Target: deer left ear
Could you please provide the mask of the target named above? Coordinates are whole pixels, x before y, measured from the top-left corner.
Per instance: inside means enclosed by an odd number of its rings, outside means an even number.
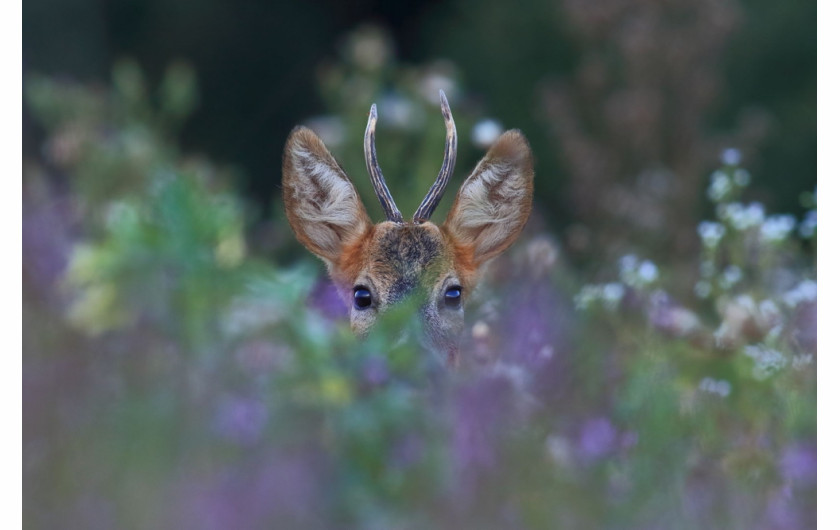
[[[336,264],[346,246],[361,237],[372,224],[353,185],[322,142],[312,130],[299,126],[290,135],[285,147],[282,182],[284,203],[290,224],[298,240],[312,252],[332,265]]]
[[[473,249],[473,262],[478,266],[501,253],[515,241],[525,224],[531,212],[533,196],[533,161],[531,149],[523,134],[517,130],[511,130],[504,133],[490,149],[461,187],[443,226],[459,245]]]

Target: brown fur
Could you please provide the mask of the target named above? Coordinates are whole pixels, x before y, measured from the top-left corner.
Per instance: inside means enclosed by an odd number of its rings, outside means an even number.
[[[325,261],[331,276],[342,297],[351,309],[351,324],[356,333],[365,334],[380,313],[415,291],[423,294],[421,312],[426,333],[423,341],[430,349],[442,354],[450,365],[457,363],[457,339],[463,327],[463,311],[444,305],[444,292],[453,287],[461,287],[462,300],[466,300],[478,282],[482,265],[509,247],[520,233],[530,213],[533,191],[533,167],[531,150],[520,131],[509,131],[502,135],[462,185],[444,224],[439,227],[433,223],[398,223],[387,221],[373,225],[349,179],[317,136],[308,129],[299,127],[292,132],[286,145],[284,159],[283,197],[291,227],[301,243]],[[371,291],[373,302],[369,309],[353,309],[353,291],[358,285]]]

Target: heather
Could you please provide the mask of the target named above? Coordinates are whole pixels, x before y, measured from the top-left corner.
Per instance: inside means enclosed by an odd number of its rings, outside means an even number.
[[[23,514],[28,528],[803,528],[816,526],[817,192],[810,184],[798,190],[799,212],[775,212],[754,191],[749,132],[691,139],[680,151],[667,147],[675,127],[646,112],[657,92],[644,92],[644,76],[627,75],[629,87],[589,108],[568,103],[583,97],[602,65],[592,58],[570,84],[545,84],[541,102],[554,150],[534,146],[537,158],[567,155],[573,222],[561,230],[547,198],[559,194],[550,174],[537,177],[534,215],[516,245],[489,266],[481,287],[469,301],[461,364],[455,371],[425,354],[403,333],[418,325],[410,303],[387,314],[367,338],[356,339],[322,264],[301,250],[277,204],[266,217],[239,187],[242,169],[181,146],[178,134],[200,103],[201,80],[187,62],[174,62],[155,80],[131,59],[118,61],[105,85],[34,74],[26,77],[24,104],[44,132],[37,156],[24,158]],[[364,170],[361,139],[370,103],[379,103],[378,153],[398,203],[417,204],[439,169],[444,134],[435,97],[443,87],[451,99],[461,141],[454,187],[503,129],[492,108],[469,95],[452,63],[402,64],[389,55],[388,39],[370,27],[350,34],[346,55],[323,67],[318,83],[325,113],[301,119],[321,136],[353,179],[370,212],[379,212]],[[637,111],[601,125],[645,130],[645,135],[583,133],[581,110],[612,106],[612,96]],[[699,128],[707,94],[691,83],[672,104],[689,110],[680,132]],[[701,46],[689,58],[711,69],[718,48]],[[655,153],[657,167],[641,165],[637,152]],[[596,16],[573,2],[570,17]],[[450,190],[435,217],[443,218],[455,191]],[[724,11],[717,32],[733,31]],[[624,48],[629,72],[636,55]],[[715,151],[711,168],[701,155]],[[713,79],[702,67],[692,75]]]

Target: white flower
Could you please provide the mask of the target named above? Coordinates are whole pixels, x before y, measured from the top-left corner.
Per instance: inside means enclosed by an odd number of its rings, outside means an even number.
[[[731,384],[725,380],[716,380],[710,377],[705,377],[700,383],[698,387],[700,390],[724,397],[728,396],[731,392]]]
[[[815,301],[817,297],[817,283],[811,280],[804,280],[798,284],[795,288],[785,293],[783,297],[785,304],[792,308],[803,302],[808,302]]]
[[[761,238],[766,241],[775,242],[784,241],[796,225],[796,219],[791,215],[776,215],[770,217],[762,224],[761,231]]]
[[[779,322],[781,318],[781,312],[774,301],[768,299],[761,301],[758,308],[760,317],[767,326],[772,326]]]
[[[619,261],[620,275],[621,280],[627,285],[634,287],[641,288],[648,286],[657,280],[659,275],[658,268],[654,263],[649,260],[639,261],[635,254],[624,255]]]
[[[637,271],[639,280],[640,280],[645,284],[649,284],[655,281],[658,277],[658,269],[656,265],[648,260],[642,262]]]
[[[736,185],[743,188],[747,186],[750,183],[751,177],[750,173],[744,169],[740,168],[735,170],[733,175],[733,179]]]
[[[609,283],[604,285],[602,291],[602,296],[606,306],[611,309],[615,309],[622,299],[625,293],[625,289],[623,285],[619,283]]]
[[[629,272],[635,269],[638,263],[638,258],[633,254],[629,254],[624,256],[619,259],[619,268],[621,273]]]
[[[472,130],[471,137],[472,141],[477,147],[485,149],[491,146],[499,137],[503,132],[503,127],[498,121],[487,118],[488,119],[483,119],[476,123]]]
[[[705,299],[709,297],[711,293],[711,284],[707,281],[703,280],[696,283],[694,289],[695,294],[698,298]]]
[[[472,326],[471,332],[473,339],[478,341],[485,340],[490,336],[490,327],[485,321],[479,320]]]
[[[322,140],[327,146],[332,147],[342,146],[346,139],[346,129],[340,117],[331,115],[316,116],[306,121],[306,125],[312,129]]]
[[[745,346],[744,351],[746,355],[754,360],[753,376],[757,379],[762,380],[767,378],[786,367],[788,364],[788,359],[780,352],[770,348],[763,344]]]
[[[750,295],[740,295],[725,304],[721,311],[722,317],[722,322],[714,334],[716,344],[720,347],[730,347],[738,342],[743,337],[745,329],[753,319],[757,311],[756,303]]]
[[[718,170],[711,174],[711,183],[707,191],[707,196],[714,202],[720,202],[732,189],[732,183],[728,175],[722,171]]]
[[[448,61],[437,61],[429,67],[421,79],[419,85],[419,93],[434,107],[439,108],[440,102],[440,90],[444,91],[450,103],[453,104],[458,100],[459,94],[458,84],[455,79],[456,71],[454,64]]]
[[[726,233],[725,227],[720,223],[707,221],[703,221],[698,226],[698,233],[704,245],[705,246],[711,249],[715,248]]]
[[[602,285],[584,285],[580,292],[576,295],[574,300],[577,310],[583,310],[587,309],[597,302],[601,302],[608,310],[615,310],[623,298],[625,293],[625,287],[620,283],[615,282]]]
[[[722,151],[720,158],[721,162],[725,165],[732,166],[736,166],[740,164],[742,157],[740,150],[733,148],[727,148]]]
[[[574,453],[572,445],[566,438],[558,435],[552,435],[546,438],[546,448],[550,458],[555,463],[562,466],[568,466],[573,464],[573,453]]]
[[[721,278],[719,282],[721,287],[725,289],[729,289],[736,284],[742,279],[743,275],[742,271],[739,266],[731,265],[724,270]]]
[[[596,301],[600,298],[601,290],[600,286],[594,285],[584,285],[579,293],[574,298],[576,309],[581,310],[587,309]]]
[[[797,370],[802,370],[807,366],[813,363],[813,354],[800,354],[793,357],[792,367]]]
[[[755,202],[746,207],[740,203],[732,203],[724,205],[720,213],[721,217],[729,222],[737,230],[742,231],[752,227],[761,225],[764,221],[764,206]]]
[[[425,121],[425,114],[418,104],[407,98],[396,93],[391,93],[382,98],[379,114],[382,123],[401,129],[414,130],[421,128]]]
[[[799,229],[799,233],[801,237],[805,238],[809,238],[813,237],[816,231],[817,227],[817,210],[809,210],[806,214],[804,219],[800,224]]]

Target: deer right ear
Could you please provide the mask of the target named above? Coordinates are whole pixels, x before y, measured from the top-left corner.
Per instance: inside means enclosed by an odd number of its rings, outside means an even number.
[[[371,226],[371,222],[353,185],[318,136],[308,128],[298,127],[292,131],[285,145],[282,183],[284,204],[290,224],[298,240],[309,250],[332,265],[337,263],[345,246],[363,236]]]

